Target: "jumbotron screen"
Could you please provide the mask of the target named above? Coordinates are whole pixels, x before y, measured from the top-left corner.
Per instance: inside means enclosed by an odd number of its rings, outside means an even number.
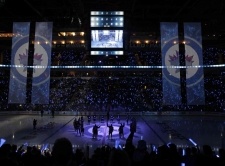
[[[91,30],[91,48],[123,48],[123,30]]]
[[[105,56],[112,55],[123,55],[124,53],[124,12],[122,11],[91,11],[90,16],[90,55],[107,55]]]

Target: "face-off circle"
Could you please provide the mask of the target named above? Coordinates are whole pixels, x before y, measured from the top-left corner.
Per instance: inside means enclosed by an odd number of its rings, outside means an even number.
[[[97,126],[100,126],[100,128],[98,128],[98,137],[101,138],[105,136],[107,136],[108,138],[109,128],[106,124],[98,124],[96,123]],[[85,131],[84,136],[92,138],[93,133],[92,132],[94,124],[90,124],[92,125],[86,125],[85,127]],[[120,124],[113,124],[113,128],[114,128],[112,135],[112,136],[116,138],[117,137],[119,137],[119,128]],[[125,125],[123,129],[124,133],[124,135],[129,134],[130,132],[130,127]],[[111,125],[110,123],[109,125]]]

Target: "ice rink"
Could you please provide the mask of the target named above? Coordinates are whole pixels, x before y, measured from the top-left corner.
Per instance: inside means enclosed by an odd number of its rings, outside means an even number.
[[[113,121],[109,121],[109,124],[112,124],[114,128],[112,140],[108,138],[108,129],[106,120],[102,121],[97,117],[96,122],[93,121],[89,124],[85,115],[84,117],[84,125],[85,131],[83,137],[76,133],[73,126],[73,122],[75,118],[79,118],[81,116],[65,115],[56,115],[53,117],[46,113],[42,118],[39,114],[23,115],[20,114],[16,115],[7,114],[9,115],[0,114],[0,134],[1,142],[2,144],[4,139],[6,143],[21,145],[23,144],[28,145],[37,145],[41,147],[48,147],[50,150],[56,139],[62,137],[67,137],[72,143],[75,148],[85,148],[89,145],[90,154],[98,147],[104,145],[114,146],[117,144],[122,146],[125,144],[126,140],[130,133],[130,120],[127,124],[126,115],[120,117],[120,122],[115,119]],[[205,144],[210,145],[214,151],[218,151],[219,148],[224,147],[225,121],[224,115],[209,115],[206,114],[202,115],[137,115],[133,116],[137,122],[137,128],[133,138],[133,144],[137,145],[137,140],[144,139],[147,143],[149,150],[151,149],[152,145],[157,147],[164,144],[175,143],[179,149],[179,147],[184,148],[188,146],[194,146],[196,145],[200,147]],[[92,129],[95,123],[99,125],[98,136],[97,140],[92,138]],[[124,132],[124,138],[119,138],[118,128],[121,123],[125,123]],[[33,118],[37,119],[37,127],[35,131],[33,128]]]

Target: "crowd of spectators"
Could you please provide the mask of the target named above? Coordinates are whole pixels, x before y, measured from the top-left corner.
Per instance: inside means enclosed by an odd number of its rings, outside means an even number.
[[[224,92],[220,89],[224,89],[224,72],[222,67],[218,68],[214,67],[215,68],[206,68],[204,71],[204,81],[206,105],[202,106],[187,106],[185,103],[180,106],[162,106],[162,99],[163,95],[162,88],[162,74],[161,69],[145,70],[134,70],[119,71],[115,70],[105,71],[92,70],[87,71],[68,69],[69,70],[59,69],[51,69],[50,88],[50,97],[49,104],[46,109],[47,110],[55,109],[57,111],[81,111],[79,110],[105,111],[109,106],[111,110],[130,111],[174,111],[191,110],[220,112],[224,110]],[[78,66],[89,65],[112,65],[119,66],[121,65],[136,66],[140,65],[161,66],[161,57],[160,50],[156,48],[151,51],[141,51],[127,52],[127,55],[115,57],[97,56],[88,56],[86,52],[82,50],[78,50],[74,49],[70,50],[57,50],[52,52],[52,65],[61,66],[70,66],[74,65]],[[28,95],[27,104],[8,104],[9,78],[10,72],[9,67],[2,67],[0,74],[1,79],[0,82],[0,106],[2,111],[13,110],[34,110],[34,105],[30,104],[29,96],[31,93],[29,88],[28,90]],[[214,48],[207,48],[203,50],[203,59],[204,65],[213,65],[222,64],[224,60],[223,55],[225,54],[225,50]],[[10,50],[2,50],[3,60],[2,64],[10,65]]]
[[[36,146],[28,146],[24,147],[24,145],[18,147],[17,145],[13,144],[3,144],[0,148],[0,162],[2,166],[41,166],[39,165],[46,166],[153,166],[164,165],[179,166],[183,165],[188,166],[225,166],[225,150],[222,148],[219,149],[218,153],[215,153],[209,145],[204,145],[200,148],[196,146],[183,148],[177,148],[176,144],[172,143],[167,144],[156,147],[147,148],[145,140],[139,140],[136,146],[132,141],[132,134],[131,132],[124,145],[116,147],[112,147],[108,145],[104,145],[95,149],[93,154],[89,155],[88,146],[85,148],[74,148],[70,140],[65,137],[57,138],[51,150],[47,149],[40,148]]]

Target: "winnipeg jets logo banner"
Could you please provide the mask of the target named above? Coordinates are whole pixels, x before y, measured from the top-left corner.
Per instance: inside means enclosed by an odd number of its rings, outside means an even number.
[[[11,48],[11,62],[10,75],[9,88],[8,99],[8,103],[22,103],[20,104],[26,103],[26,94],[27,78],[27,74],[28,56],[29,56],[28,52],[29,45],[29,41],[30,23],[28,22],[14,22],[13,25],[12,50]]]
[[[161,44],[162,64],[163,68],[162,69],[162,77],[163,101],[163,105],[180,105],[181,103],[181,96],[180,75],[180,70],[178,66],[180,65],[179,58],[179,52],[178,31],[178,23],[170,22],[161,22],[160,24],[161,40]]]
[[[52,38],[52,22],[36,22],[35,33],[34,49],[33,62],[33,67],[32,88],[32,93],[31,100],[32,104],[49,104],[49,98],[50,78],[50,74],[51,58]]]
[[[200,67],[203,65],[202,48],[202,46],[201,23],[184,23],[184,30],[185,50],[185,54],[186,74],[186,88],[187,104],[190,105],[204,105],[205,103],[204,82],[204,78],[203,67]]]

